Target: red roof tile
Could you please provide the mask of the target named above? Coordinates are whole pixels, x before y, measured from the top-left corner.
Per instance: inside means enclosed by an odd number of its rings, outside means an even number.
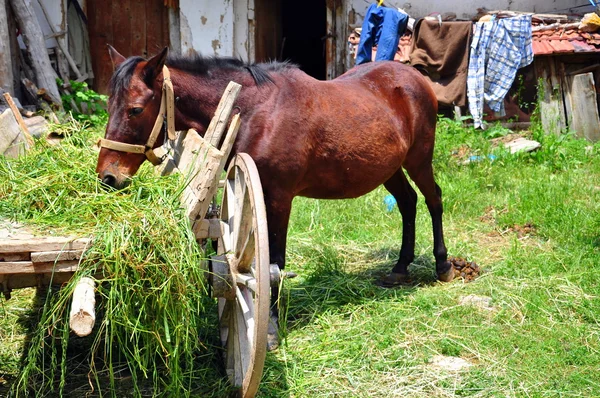
[[[532,43],[534,55],[562,54],[576,52],[600,52],[600,33],[593,33],[581,32],[576,29],[559,29],[552,30],[533,32],[532,37]]]

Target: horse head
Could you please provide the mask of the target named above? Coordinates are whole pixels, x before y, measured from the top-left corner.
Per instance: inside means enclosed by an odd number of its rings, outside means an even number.
[[[105,138],[100,140],[100,151],[96,171],[104,184],[119,189],[127,185],[130,177],[134,175],[147,157],[151,161],[156,161],[152,148],[158,147],[164,139],[164,131],[160,123],[158,135],[151,138],[154,124],[159,124],[157,119],[160,115],[163,81],[163,67],[166,61],[168,48],[163,49],[161,53],[147,60],[137,57],[126,58],[117,52],[113,47],[109,46],[109,52],[114,68],[114,72],[110,82],[110,94],[108,102],[109,118],[106,129]]]

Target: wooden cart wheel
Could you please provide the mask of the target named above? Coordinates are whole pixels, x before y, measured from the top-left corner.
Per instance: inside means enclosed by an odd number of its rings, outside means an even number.
[[[221,211],[221,219],[222,237],[219,241],[218,254],[223,255],[229,268],[228,280],[232,287],[227,297],[219,297],[218,302],[221,341],[225,350],[225,360],[226,370],[232,383],[240,388],[240,397],[254,397],[262,376],[267,346],[267,332],[269,319],[270,297],[270,277],[268,232],[263,194],[259,176],[254,162],[248,154],[237,154],[229,169],[224,189]]]

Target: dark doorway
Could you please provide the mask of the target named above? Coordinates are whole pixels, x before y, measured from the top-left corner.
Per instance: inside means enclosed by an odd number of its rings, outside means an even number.
[[[323,81],[326,77],[326,53],[327,15],[326,0],[307,0],[300,2],[294,2],[282,0],[255,0],[255,55],[256,61],[261,62],[273,60],[289,60],[297,65],[308,74]]]
[[[327,12],[325,0],[305,0],[301,2],[281,1],[282,17],[282,47],[281,56],[282,60],[288,60],[299,65],[302,70],[311,76],[324,81],[326,77],[326,54],[325,50],[327,30]]]

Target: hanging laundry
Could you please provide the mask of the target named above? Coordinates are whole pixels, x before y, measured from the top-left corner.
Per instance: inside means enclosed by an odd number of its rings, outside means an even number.
[[[476,23],[470,54],[467,83],[467,94],[469,105],[469,110],[473,118],[475,127],[481,127],[484,102],[502,117],[505,113],[503,100],[513,83],[518,69],[528,65],[533,61],[531,15],[522,15],[516,17]]]
[[[466,88],[469,47],[473,24],[469,21],[446,22],[430,21],[422,18],[416,23],[413,38],[413,45],[410,55],[410,65],[427,70],[426,78],[429,80],[439,102],[446,105],[466,106]]]
[[[399,39],[406,29],[408,21],[408,15],[391,8],[372,4],[367,11],[362,26],[360,41],[357,52],[356,65],[372,61],[371,51],[374,45],[377,45],[376,61],[387,60],[393,60],[398,48]]]

